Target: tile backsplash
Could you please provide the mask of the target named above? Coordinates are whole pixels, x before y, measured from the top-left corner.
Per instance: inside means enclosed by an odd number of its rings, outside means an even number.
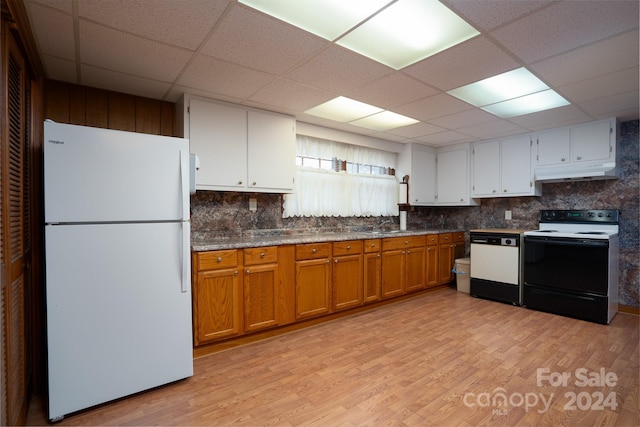
[[[620,227],[620,303],[632,307],[640,307],[640,270],[638,264],[640,257],[639,224],[640,220],[639,121],[622,122],[621,131],[621,177],[617,180],[590,181],[543,184],[542,197],[523,197],[482,199],[480,206],[448,208],[440,207],[420,207],[408,212],[407,227],[411,229],[445,229],[508,228],[537,229],[539,209],[617,209],[621,210]],[[282,218],[282,194],[199,191],[191,197],[192,223],[192,234],[195,239],[204,235],[231,234],[269,229],[278,230],[322,230],[341,231],[371,229],[389,218],[396,226],[400,223],[398,217],[385,218],[379,217],[348,217],[344,218],[322,217]],[[258,209],[254,212],[249,210],[249,198],[256,199]],[[505,220],[505,210],[512,210],[512,220]]]

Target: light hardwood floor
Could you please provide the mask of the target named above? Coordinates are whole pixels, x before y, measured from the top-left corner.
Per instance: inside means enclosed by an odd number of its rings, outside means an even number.
[[[639,426],[639,320],[637,316],[619,313],[609,325],[601,325],[474,298],[447,288],[330,322],[199,358],[194,361],[195,375],[191,378],[69,416],[55,425],[123,425],[298,426],[309,425],[328,426],[397,425],[420,426],[525,425],[548,426]],[[28,425],[40,425],[48,423],[42,405],[36,400],[28,417]],[[564,374],[567,385],[550,383]],[[593,383],[582,386],[583,377],[588,377]],[[600,380],[602,370],[609,386]]]

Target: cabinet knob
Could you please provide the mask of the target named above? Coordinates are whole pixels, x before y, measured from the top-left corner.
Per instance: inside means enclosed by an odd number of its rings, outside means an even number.
[[[240,180],[239,182],[238,180],[238,185],[242,185],[243,183],[244,182]]]
[[[493,193],[496,193],[496,190],[492,190]]]
[[[409,254],[412,252],[409,250],[405,253]]]
[[[326,263],[329,264],[330,262],[329,258],[328,260],[327,258]]]
[[[256,182],[255,181],[251,183],[253,184],[251,185],[256,186]]]
[[[349,250],[351,249],[351,247],[349,244],[346,249]]]
[[[561,158],[562,163],[563,162],[567,160],[563,157],[564,158]]]
[[[460,202],[463,202],[464,200],[464,198],[460,198]]]
[[[314,255],[317,251],[317,249],[315,248],[314,249],[313,247],[312,252]]]
[[[218,257],[217,260],[218,263],[222,262],[222,257]]]
[[[505,189],[502,191],[506,193],[507,191],[507,189]]]
[[[260,255],[261,258],[264,258],[265,257],[265,253],[263,251]]]
[[[372,243],[370,247],[373,248],[376,246],[375,243]]]
[[[577,156],[577,160],[581,160],[583,158],[581,156]]]
[[[404,242],[405,246],[406,245],[409,243],[406,239]]]
[[[336,259],[333,261],[337,264],[338,263],[338,259]]]
[[[250,274],[250,270],[248,268],[246,271],[246,274]]]
[[[239,272],[237,271],[235,271],[234,274],[234,276],[238,276]]]

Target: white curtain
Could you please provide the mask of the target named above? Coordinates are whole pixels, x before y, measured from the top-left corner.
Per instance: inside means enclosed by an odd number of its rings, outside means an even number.
[[[316,138],[304,135],[297,135],[296,139],[297,143],[297,155],[314,158],[331,159],[335,157],[341,160],[356,163],[388,167],[395,167],[396,159],[396,153],[333,141]]]

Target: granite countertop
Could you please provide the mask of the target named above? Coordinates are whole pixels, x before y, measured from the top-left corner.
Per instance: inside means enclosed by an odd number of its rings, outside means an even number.
[[[338,231],[298,232],[290,230],[272,233],[237,233],[233,235],[201,236],[191,237],[191,250],[195,252],[229,249],[237,249],[257,247],[312,243],[369,239],[393,237],[403,237],[465,231],[458,229],[443,229],[441,230],[410,230],[402,231],[398,230],[376,231]]]

